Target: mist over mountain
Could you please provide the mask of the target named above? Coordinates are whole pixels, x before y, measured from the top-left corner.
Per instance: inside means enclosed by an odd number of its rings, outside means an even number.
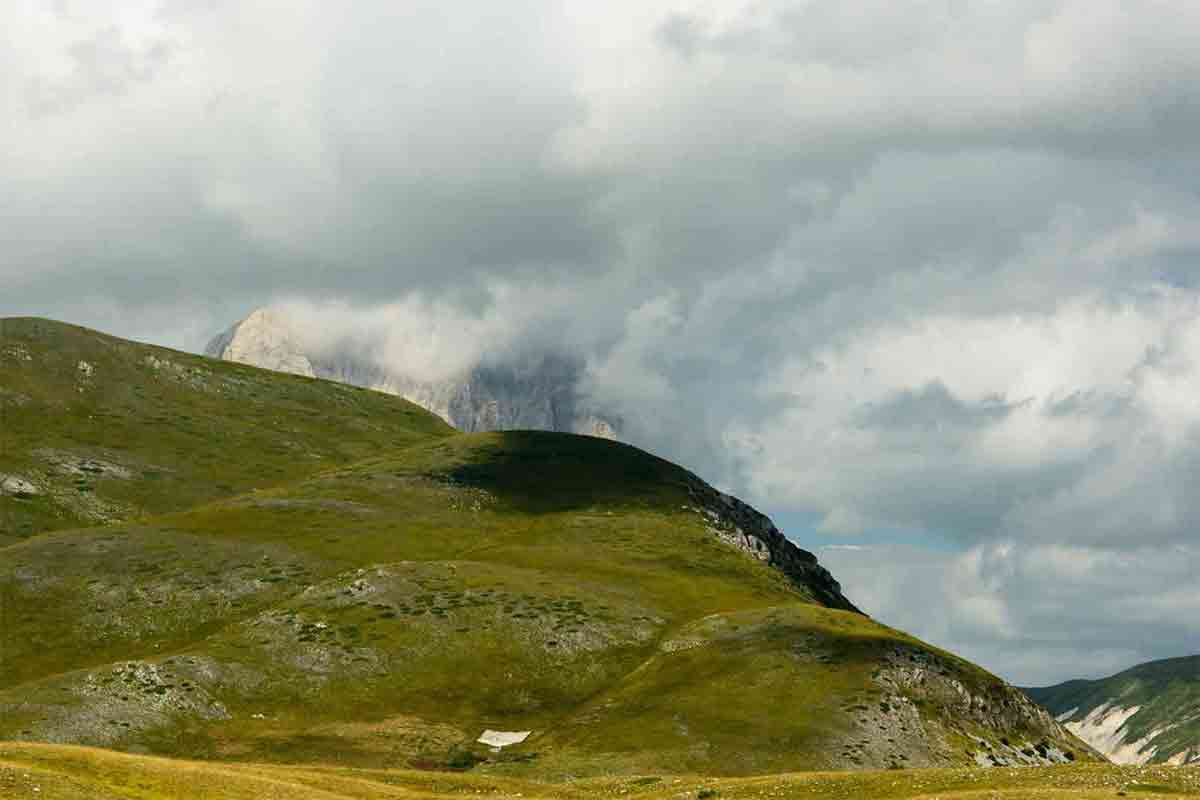
[[[395,369],[348,348],[305,346],[319,337],[319,332],[303,331],[284,308],[259,308],[210,341],[205,350],[206,355],[284,372],[328,379],[398,395],[428,409],[463,432],[532,429],[576,433],[618,439],[618,425],[588,404],[579,391],[585,365],[579,358],[555,353],[524,354],[473,365],[439,379],[424,379]]]

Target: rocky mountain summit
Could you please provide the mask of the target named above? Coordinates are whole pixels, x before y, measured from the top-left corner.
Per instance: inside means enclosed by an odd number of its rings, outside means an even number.
[[[1200,764],[1200,655],[1148,662],[1101,680],[1072,680],[1053,686],[1023,690],[1034,700],[1049,709],[1066,728],[1118,764]]]
[[[434,413],[459,430],[466,432],[529,429],[576,433],[614,439],[619,437],[619,423],[589,406],[579,391],[584,366],[571,356],[549,353],[522,356],[492,364],[478,364],[446,380],[428,381],[388,369],[353,353],[318,354],[306,348],[293,322],[283,310],[269,307],[259,308],[208,343],[205,355],[287,373],[323,378],[400,396]]]

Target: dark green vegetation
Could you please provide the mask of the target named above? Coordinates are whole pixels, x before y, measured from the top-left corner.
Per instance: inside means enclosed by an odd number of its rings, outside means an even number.
[[[691,473],[632,447],[592,438],[546,433],[456,434],[433,417],[398,398],[148,347],[44,320],[4,320],[0,348],[0,739],[88,744],[188,758],[384,768],[470,769],[537,777],[648,773],[749,774],[789,770],[971,764],[1030,764],[1089,759],[1091,753],[1018,692],[979,668],[854,612],[817,603],[832,596],[818,572],[780,570],[734,526],[748,520]],[[524,743],[494,753],[474,741],[484,729],[534,732]]]
[[[1051,687],[1026,689],[1026,693],[1054,713],[1075,724],[1098,717],[1105,709],[1126,710],[1137,708],[1124,722],[1119,742],[1126,745],[1141,742],[1126,756],[1135,757],[1138,751],[1152,763],[1200,763],[1200,655],[1148,662],[1102,680],[1074,680]],[[1090,726],[1083,724],[1080,729],[1086,734]]]

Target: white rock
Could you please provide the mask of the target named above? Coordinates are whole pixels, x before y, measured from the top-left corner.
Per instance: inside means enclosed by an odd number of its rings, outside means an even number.
[[[311,377],[315,376],[311,361],[301,353],[301,347],[284,316],[270,308],[260,308],[210,342],[206,350],[206,354],[226,360],[258,366],[268,369]]]
[[[476,741],[494,748],[501,748],[521,743],[526,740],[532,731],[498,731],[487,729],[480,736]]]
[[[12,475],[0,475],[0,494],[19,495],[37,495],[41,494],[41,490],[34,484],[18,476]]]
[[[1093,708],[1081,721],[1064,723],[1067,729],[1118,764],[1127,765],[1139,765],[1147,763],[1154,756],[1155,748],[1147,746],[1153,738],[1160,734],[1161,730],[1153,730],[1146,736],[1135,741],[1128,740],[1126,724],[1140,710],[1142,706],[1121,707],[1112,702]]]

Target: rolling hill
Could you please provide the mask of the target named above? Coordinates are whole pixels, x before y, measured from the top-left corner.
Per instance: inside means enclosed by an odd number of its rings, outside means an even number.
[[[374,393],[328,383],[293,378],[126,341],[62,323],[33,319],[4,319],[0,321],[0,517],[0,547],[48,530],[98,524],[178,510],[294,479],[429,438],[453,433],[453,428],[415,406]]]
[[[146,346],[44,319],[0,320],[0,740],[88,746],[217,762],[316,763],[354,768],[479,769],[520,779],[659,773],[733,776],[799,770],[1052,764],[1093,760],[1095,754],[1018,691],[978,667],[861,615],[811,554],[793,545],[762,515],[674,464],[608,439],[547,432],[457,433],[434,416],[395,396]],[[476,741],[486,729],[520,742],[493,748]]]
[[[1116,763],[1129,764],[1163,763],[1180,764],[1200,764],[1200,659],[1200,655],[1148,662],[1101,680],[1073,680],[1050,687],[1025,689],[1029,696],[1055,714],[1068,728]]]

